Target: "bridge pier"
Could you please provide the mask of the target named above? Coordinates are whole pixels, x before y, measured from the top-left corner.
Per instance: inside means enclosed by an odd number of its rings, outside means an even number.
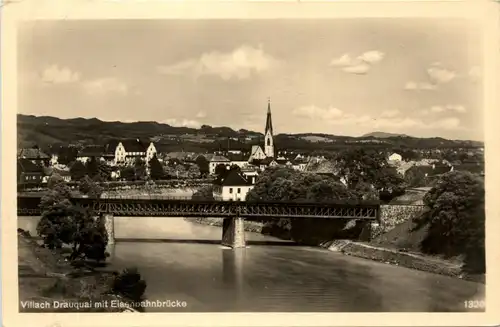
[[[244,220],[240,217],[233,217],[229,218],[224,218],[223,222],[222,235],[222,245],[227,246],[233,248],[244,248],[246,245],[244,225]]]
[[[111,245],[115,243],[114,228],[114,215],[112,214],[103,214],[104,224],[107,233],[108,239],[108,245]]]

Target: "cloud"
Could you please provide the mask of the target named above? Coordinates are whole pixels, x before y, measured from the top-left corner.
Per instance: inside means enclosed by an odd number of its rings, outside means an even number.
[[[334,107],[322,108],[312,105],[300,107],[292,111],[292,114],[298,117],[309,118],[309,119],[328,120],[338,118],[343,116],[344,114],[342,111]]]
[[[347,66],[352,64],[353,60],[349,55],[350,54],[345,54],[341,56],[342,57],[332,59],[330,62],[330,65],[333,66]]]
[[[369,65],[365,63],[361,63],[361,64],[345,67],[344,67],[341,69],[345,72],[356,74],[366,74],[370,69],[370,65]]]
[[[357,74],[366,74],[371,69],[372,65],[377,63],[384,59],[385,55],[383,52],[376,50],[372,50],[363,53],[355,58],[351,57],[348,53],[344,54],[337,58],[332,59],[328,65],[333,66],[340,67],[341,70],[348,73]]]
[[[405,84],[404,89],[409,90],[436,90],[440,84],[444,84],[448,83],[453,80],[457,76],[456,72],[446,68],[439,62],[435,62],[426,70],[428,78],[428,81],[419,81],[421,82],[413,81],[409,81]]]
[[[166,124],[173,126],[182,127],[197,128],[201,127],[202,124],[199,122],[194,120],[182,119],[172,118],[171,118],[164,120],[160,122]]]
[[[205,112],[201,111],[196,114],[196,118],[205,118],[207,116]]]
[[[398,115],[399,115],[400,111],[396,109],[394,110],[387,110],[382,112],[380,116],[385,118],[389,118],[394,117]]]
[[[52,65],[45,68],[42,73],[41,76],[42,81],[45,83],[61,84],[78,82],[80,79],[80,73],[73,71],[66,67],[60,67],[57,65]]]
[[[376,63],[382,60],[385,56],[384,52],[373,50],[372,51],[368,51],[359,56],[358,55],[358,59],[371,64]]]
[[[302,119],[322,120],[331,125],[346,126],[352,126],[369,128],[374,130],[381,129],[388,131],[403,131],[410,128],[425,129],[432,129],[436,128],[443,129],[460,129],[460,120],[457,118],[446,118],[430,121],[426,121],[416,118],[398,116],[400,112],[399,110],[388,110],[381,113],[379,117],[372,117],[369,115],[356,115],[351,113],[347,113],[337,108],[331,106],[327,108],[323,108],[313,105],[300,107],[292,111],[293,115]]]
[[[451,111],[453,112],[464,113],[466,112],[466,108],[464,106],[460,105],[455,105],[447,104],[449,105],[439,106],[441,105],[432,106],[429,110],[430,112],[437,113],[447,112]]]
[[[202,54],[198,59],[190,59],[171,65],[158,67],[158,72],[162,74],[171,75],[179,75],[190,74],[196,77],[203,75],[213,75],[218,76],[224,80],[229,80],[233,78],[241,80],[249,78],[254,74],[258,74],[270,70],[278,65],[279,61],[270,55],[264,52],[263,48],[257,48],[245,45],[233,50],[232,52],[226,53],[215,51]]]
[[[115,93],[126,94],[128,91],[128,85],[114,77],[105,77],[102,78],[91,80],[83,83],[83,87],[89,94],[98,95],[110,93]]]
[[[434,63],[431,67],[427,69],[427,73],[431,81],[438,84],[442,84],[447,83],[454,79],[457,75],[454,71],[448,69],[443,67],[441,63]]]
[[[428,91],[437,89],[437,86],[433,84],[426,82],[420,82],[408,81],[405,85],[405,89],[408,90],[426,90]]]

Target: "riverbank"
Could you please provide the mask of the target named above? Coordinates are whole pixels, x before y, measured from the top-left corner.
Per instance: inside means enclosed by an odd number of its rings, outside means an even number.
[[[107,268],[99,268],[95,270],[73,267],[64,257],[62,251],[55,251],[42,247],[39,242],[23,231],[18,231],[18,258],[19,308],[20,312],[125,312],[134,310],[126,308],[126,300],[119,296],[110,292],[114,271]]]
[[[485,275],[469,275],[463,272],[461,263],[423,255],[415,253],[406,252],[396,249],[385,247],[372,245],[368,243],[350,240],[333,240],[335,241],[323,242],[317,245],[333,252],[338,252],[347,255],[398,266],[452,277],[485,284]],[[221,227],[223,218],[186,218],[186,220],[193,223]],[[262,234],[264,224],[250,221],[244,221],[245,231]]]

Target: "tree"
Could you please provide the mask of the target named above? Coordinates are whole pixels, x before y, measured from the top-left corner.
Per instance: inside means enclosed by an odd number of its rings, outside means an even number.
[[[63,243],[69,243],[71,240],[71,236],[73,228],[71,216],[73,208],[71,202],[71,191],[59,175],[54,174],[49,178],[48,185],[48,191],[41,199],[40,207],[42,212],[40,221],[37,226],[37,232],[43,239],[45,245],[49,248],[60,248]]]
[[[37,226],[37,232],[43,239],[45,245],[49,248],[60,248],[64,244],[70,245],[72,250],[70,261],[81,257],[85,257],[99,261],[105,259],[105,249],[108,241],[106,231],[103,222],[99,219],[95,220],[92,211],[76,206],[71,203],[71,192],[68,186],[55,175],[49,179],[48,188],[48,192],[42,197],[40,206],[42,211],[42,216]]]
[[[402,176],[398,173],[394,167],[383,167],[377,171],[375,175],[375,179],[373,184],[376,190],[378,190],[380,200],[388,202],[392,200],[392,199],[405,193],[406,184]]]
[[[359,182],[365,182],[372,183],[375,181],[377,172],[383,167],[388,166],[384,154],[374,150],[370,150],[362,148],[354,148],[345,150],[339,153],[336,158],[336,166],[338,169],[338,175],[344,178],[349,188],[354,189]]]
[[[193,179],[200,178],[200,170],[198,166],[199,165],[190,165],[187,171],[187,177],[191,179]]]
[[[214,200],[213,191],[213,187],[211,186],[207,186],[197,190],[197,191],[193,193],[192,198],[194,200]]]
[[[87,195],[91,198],[99,198],[101,195],[103,191],[102,187],[98,185],[98,184],[87,175],[80,181],[79,186],[79,190],[82,194]]]
[[[195,161],[198,166],[200,173],[203,176],[207,176],[209,173],[209,161],[203,155],[199,155],[196,159]]]
[[[165,174],[163,167],[163,166],[155,154],[149,162],[150,174],[151,179],[156,180],[160,180],[164,178]]]
[[[146,167],[144,161],[140,158],[136,158],[135,162],[134,163],[134,171],[135,179],[138,180],[145,180],[146,176]]]
[[[412,167],[411,167],[407,170],[406,171],[404,175],[404,179],[408,186],[411,187],[419,187],[426,186],[426,171],[427,167],[425,166],[414,166]]]
[[[121,178],[127,181],[131,181],[135,180],[135,171],[134,167],[121,167],[120,170],[120,178]]]
[[[338,175],[345,180],[349,189],[358,190],[366,189],[366,186],[358,186],[358,184],[367,184],[372,186],[378,192],[380,200],[389,201],[396,196],[404,194],[406,186],[402,177],[397,172],[395,168],[388,166],[384,153],[379,151],[361,148],[355,148],[342,151],[336,156],[336,166],[338,170]],[[361,198],[366,195],[360,194]]]
[[[100,170],[100,166],[101,164],[97,158],[96,157],[92,157],[86,162],[86,166],[87,174],[88,175],[92,178],[99,174]]]
[[[218,164],[215,168],[215,174],[220,177],[226,176],[224,175],[227,174],[227,165],[223,164]]]
[[[78,181],[87,175],[87,169],[83,163],[79,161],[75,161],[71,167],[70,169],[71,179],[75,181]]]
[[[112,282],[111,288],[113,292],[121,295],[135,302],[140,302],[143,298],[144,293],[146,289],[146,283],[141,277],[138,271],[135,267],[124,269],[120,274],[116,274]]]
[[[335,202],[340,201],[344,203],[355,202],[359,200],[357,194],[338,181],[334,177],[300,172],[289,168],[268,168],[258,177],[254,187],[247,195],[246,200],[250,202],[273,201],[316,202]],[[284,237],[291,238],[299,242],[316,244],[323,240],[330,240],[343,237],[348,233],[345,228],[347,221],[342,220],[322,219],[296,219],[282,218],[269,221],[265,221],[265,229],[272,231],[271,234],[278,236],[285,230]]]
[[[101,182],[104,181],[109,181],[111,178],[111,173],[113,169],[112,167],[104,163],[101,163],[100,162],[98,175],[94,177],[94,180],[97,181]]]
[[[63,146],[61,147],[60,147],[57,153],[58,157],[58,163],[65,165],[69,165],[70,163],[75,161],[77,156],[78,151],[75,147],[71,147]]]
[[[443,175],[437,185],[432,188],[424,197],[424,204],[429,207],[429,211],[417,220],[415,228],[428,227],[427,234],[421,244],[423,252],[448,256],[465,255],[465,269],[472,272],[485,272],[485,203],[484,182],[479,178],[468,172],[453,171]]]

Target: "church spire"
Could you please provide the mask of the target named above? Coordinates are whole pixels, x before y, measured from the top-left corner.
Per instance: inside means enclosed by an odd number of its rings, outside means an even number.
[[[273,135],[273,131],[272,120],[271,113],[270,102],[270,98],[268,98],[268,104],[267,117],[266,121],[265,134],[269,131],[271,135]]]
[[[264,152],[267,157],[274,157],[274,149],[273,130],[270,105],[270,99],[268,99],[268,106],[266,124],[265,133],[265,137]]]

